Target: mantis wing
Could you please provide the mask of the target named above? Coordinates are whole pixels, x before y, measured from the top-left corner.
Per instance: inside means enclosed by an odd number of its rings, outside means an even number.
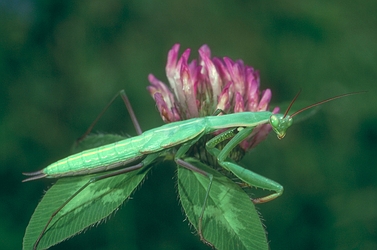
[[[186,161],[214,176],[213,181],[205,208],[202,223],[202,232],[205,239],[217,249],[269,249],[265,230],[258,213],[252,201],[242,188],[225,176],[213,169],[193,158],[185,158]],[[202,210],[203,204],[209,183],[209,178],[195,172],[182,167],[178,167],[178,184],[180,200],[188,219],[193,226],[198,230],[199,218]]]

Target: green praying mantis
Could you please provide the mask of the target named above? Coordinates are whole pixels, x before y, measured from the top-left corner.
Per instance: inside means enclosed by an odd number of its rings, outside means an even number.
[[[315,103],[288,116],[289,111],[300,92],[295,97],[284,114],[274,114],[268,111],[256,112],[244,112],[218,115],[223,111],[219,110],[214,116],[201,117],[170,123],[157,128],[142,132],[125,92],[123,90],[119,93],[124,101],[138,134],[137,136],[124,139],[99,147],[82,151],[53,163],[41,170],[23,174],[29,177],[23,182],[44,178],[50,178],[73,177],[63,178],[59,188],[71,192],[58,200],[59,189],[54,189],[57,183],[51,188],[49,197],[45,196],[46,203],[54,201],[56,205],[51,211],[50,218],[42,218],[44,213],[36,210],[31,220],[24,238],[24,249],[30,248],[39,249],[47,248],[67,238],[102,219],[108,216],[112,211],[105,211],[102,217],[93,221],[88,220],[85,225],[75,231],[60,234],[59,227],[63,224],[79,218],[74,216],[81,213],[86,209],[89,214],[92,200],[86,200],[82,197],[97,195],[104,204],[114,202],[103,198],[123,192],[122,199],[111,205],[113,210],[117,209],[143,179],[153,164],[163,159],[173,159],[178,166],[204,178],[205,194],[201,202],[201,208],[196,212],[197,218],[193,224],[197,231],[201,240],[213,246],[212,240],[208,236],[204,219],[206,215],[209,201],[215,179],[228,185],[226,180],[220,175],[197,160],[187,156],[190,149],[204,136],[220,130],[226,130],[205,142],[205,148],[209,154],[216,158],[218,165],[231,173],[248,186],[264,189],[273,193],[260,198],[250,199],[253,204],[268,202],[282,195],[283,187],[278,183],[241,166],[232,160],[229,155],[236,146],[251,134],[256,126],[269,123],[279,139],[284,138],[287,130],[293,123],[293,117],[305,110],[339,98],[360,93],[356,92],[340,95]],[[117,186],[125,182],[135,183],[126,192]],[[98,119],[113,101],[115,96],[85,134],[84,137],[88,134]],[[218,148],[219,143],[226,143],[224,147]]]

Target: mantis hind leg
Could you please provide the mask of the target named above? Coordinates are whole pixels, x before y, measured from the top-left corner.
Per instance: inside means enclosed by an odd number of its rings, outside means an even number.
[[[136,116],[134,112],[131,104],[124,90],[121,90],[115,95],[100,113],[95,119],[82,136],[76,140],[76,144],[78,144],[83,140],[89,135],[93,128],[99,120],[108,109],[119,95],[122,99],[128,111],[133,124],[135,128],[137,134],[139,135],[143,132],[142,131]]]
[[[204,176],[209,178],[209,183],[206,189],[206,192],[201,211],[199,216],[197,228],[198,233],[201,240],[202,241],[209,245],[213,245],[204,238],[202,229],[203,219],[205,209],[209,195],[213,180],[213,175],[203,170],[184,160],[181,158],[187,153],[191,146],[193,146],[202,136],[203,135],[199,135],[198,137],[190,141],[183,144],[179,149],[175,155],[175,161],[178,165],[187,169],[198,173]]]
[[[261,188],[267,190],[272,191],[275,193],[259,198],[253,199],[253,203],[262,203],[270,201],[282,195],[283,191],[283,187],[278,183],[265,177],[260,175],[240,166],[233,161],[228,157],[230,153],[236,146],[250,135],[254,127],[247,127],[245,128],[238,128],[239,132],[235,135],[229,132],[230,130],[216,136],[206,143],[206,148],[208,152],[217,158],[219,165],[231,172],[241,180],[247,184],[254,187]],[[215,147],[221,142],[232,137],[233,137],[225,146],[221,151]],[[233,128],[233,132],[235,131]]]

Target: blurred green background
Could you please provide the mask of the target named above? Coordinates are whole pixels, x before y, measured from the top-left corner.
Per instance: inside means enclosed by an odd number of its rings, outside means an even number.
[[[164,70],[168,51],[174,43],[181,43],[181,49],[192,48],[192,58],[197,57],[197,50],[203,44],[208,44],[214,56],[240,59],[260,70],[262,88],[272,88],[274,103],[289,102],[301,87],[303,91],[299,99],[312,103],[331,96],[353,91],[368,90],[366,94],[349,97],[324,105],[316,115],[292,127],[284,140],[280,141],[273,135],[244,158],[243,164],[285,186],[285,195],[272,202],[258,206],[268,233],[271,249],[377,249],[377,111],[376,84],[377,74],[377,1],[370,0],[360,1],[224,1],[174,1],[66,0],[54,1],[2,0],[0,4],[0,74],[1,162],[0,245],[2,249],[20,249],[25,228],[43,193],[54,182],[50,179],[21,184],[22,173],[37,170],[69,154],[73,141],[82,134],[113,95],[122,88],[126,90],[144,131],[163,124],[152,99],[146,90],[148,73],[152,73],[160,79],[166,81]],[[211,249],[201,243],[185,219],[177,199],[174,164],[166,163],[156,167],[142,187],[111,219],[51,249],[54,249],[204,249]],[[94,130],[135,135],[129,116],[121,101],[117,100]]]

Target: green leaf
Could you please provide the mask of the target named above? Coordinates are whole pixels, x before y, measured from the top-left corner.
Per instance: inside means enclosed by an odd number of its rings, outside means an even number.
[[[251,199],[240,187],[228,178],[211,168],[193,158],[186,159],[186,161],[214,176],[212,185],[204,212],[202,223],[202,232],[205,239],[209,242],[217,249],[268,249],[267,237],[259,216]],[[197,173],[182,167],[178,167],[178,186],[181,203],[188,219],[198,232],[198,224],[209,182],[209,178]]]
[[[89,226],[99,222],[117,210],[117,209],[131,194],[144,178],[150,168],[148,167],[139,170],[101,180],[91,184],[76,196],[58,212],[51,222],[43,235],[37,249],[45,249],[54,245],[74,235],[79,233]],[[70,197],[80,188],[88,182],[92,176],[85,176],[59,179],[46,193],[42,200],[38,205],[26,229],[23,244],[23,249],[32,249],[34,244],[48,221],[51,215]]]

